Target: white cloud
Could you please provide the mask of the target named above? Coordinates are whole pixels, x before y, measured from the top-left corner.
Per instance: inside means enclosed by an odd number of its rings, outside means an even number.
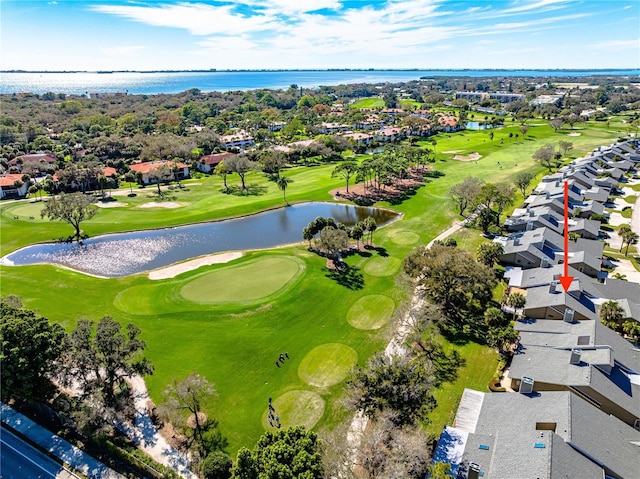
[[[502,10],[502,13],[506,14],[519,13],[526,12],[534,10],[539,10],[545,7],[552,6],[557,6],[560,4],[565,4],[570,0],[540,0],[535,2],[515,2],[516,6],[512,7]]]
[[[149,6],[111,5],[98,5],[89,7],[93,10],[100,12],[123,17],[142,23],[154,26],[179,28],[188,30],[195,35],[230,34],[241,34],[248,31],[259,31],[271,28],[275,18],[262,14],[258,14],[251,16],[245,16],[235,13],[232,5],[215,6],[198,3],[193,4],[187,3],[180,3],[172,5],[164,4]]]
[[[603,50],[610,50],[614,51],[619,50],[633,49],[637,50],[640,49],[640,39],[634,39],[632,40],[612,40],[597,42],[589,46],[592,48]]]

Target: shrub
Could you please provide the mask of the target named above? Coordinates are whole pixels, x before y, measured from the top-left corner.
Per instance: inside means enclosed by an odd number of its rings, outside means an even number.
[[[215,451],[207,456],[202,463],[201,467],[201,471],[205,479],[227,479],[231,477],[231,473],[232,461],[230,457],[224,453],[219,451]]]

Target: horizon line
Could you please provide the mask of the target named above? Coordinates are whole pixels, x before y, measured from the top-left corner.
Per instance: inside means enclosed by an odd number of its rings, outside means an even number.
[[[252,69],[250,68],[218,69],[214,68],[206,69],[163,69],[141,70],[122,69],[108,70],[58,70],[38,69],[34,70],[20,69],[0,69],[0,73],[111,73],[187,73],[192,72],[196,73],[255,72],[293,72],[316,71],[360,71],[364,72],[369,71],[408,71],[427,72],[450,71],[485,71],[489,72],[494,71],[547,71],[551,72],[556,71],[582,72],[589,71],[623,71],[640,70],[640,66],[636,67],[617,67],[605,68],[601,67],[593,68],[493,68],[379,68],[275,68]]]

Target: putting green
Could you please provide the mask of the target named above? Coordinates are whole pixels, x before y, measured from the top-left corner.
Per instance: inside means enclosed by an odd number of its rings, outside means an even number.
[[[365,264],[364,271],[373,276],[390,276],[395,274],[398,272],[401,265],[401,260],[394,257],[376,257],[371,259]]]
[[[414,232],[407,230],[399,230],[388,233],[392,242],[399,245],[409,245],[417,243],[420,239],[420,235]]]
[[[49,221],[47,218],[41,220],[40,213],[46,203],[39,201],[41,202],[33,202],[35,203],[27,202],[23,203],[16,207],[11,209],[9,213],[11,217],[15,216],[19,216],[21,220],[34,221],[28,218],[33,217],[37,221]]]
[[[303,426],[308,430],[312,429],[323,416],[325,407],[325,400],[318,394],[310,391],[300,390],[294,390],[286,393],[277,398],[273,402],[273,406],[275,410],[274,416],[279,417],[281,428],[285,429],[289,427],[298,426]],[[262,423],[265,429],[275,429],[269,424],[268,415],[269,410],[267,408],[262,415]]]
[[[371,330],[378,329],[387,323],[393,313],[395,305],[392,299],[383,295],[369,295],[361,298],[352,305],[347,314],[347,321],[354,327],[358,329]]]
[[[310,351],[303,359],[298,368],[298,374],[301,379],[310,385],[322,388],[330,387],[342,381],[357,362],[357,352],[352,348],[343,344],[337,343],[330,343],[318,346]]]
[[[183,298],[198,303],[243,303],[252,302],[274,294],[282,290],[300,276],[304,269],[304,262],[292,256],[274,256],[263,258],[236,266],[225,268],[208,273],[193,280],[183,286],[180,291]]]

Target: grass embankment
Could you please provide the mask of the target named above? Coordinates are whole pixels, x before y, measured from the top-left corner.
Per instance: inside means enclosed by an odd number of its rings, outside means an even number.
[[[427,243],[458,218],[445,197],[449,188],[467,176],[477,176],[491,182],[505,181],[520,171],[543,172],[530,158],[532,153],[545,142],[573,141],[575,155],[611,141],[615,137],[601,128],[584,128],[580,137],[567,137],[567,131],[555,133],[547,125],[532,126],[526,139],[499,141],[517,126],[495,131],[493,143],[485,132],[468,132],[437,136],[438,162],[433,166],[445,176],[430,179],[413,197],[392,208],[404,214],[402,219],[374,233],[374,241],[380,249],[346,258],[352,274],[350,288],[338,283],[325,265],[325,260],[307,251],[306,244],[249,254],[228,264],[206,266],[169,280],[151,281],[143,274],[122,278],[100,279],[52,266],[0,267],[3,295],[16,294],[23,297],[26,305],[71,330],[78,318],[96,319],[109,314],[123,323],[133,322],[142,329],[148,355],[157,369],[147,380],[153,400],[159,401],[166,386],[174,377],[181,378],[195,370],[215,384],[220,396],[208,405],[230,442],[229,452],[234,453],[241,445],[252,446],[264,430],[268,397],[272,397],[284,425],[303,416],[305,424],[318,420],[316,427],[331,427],[347,415],[338,402],[342,392],[344,371],[332,365],[343,364],[364,364],[371,354],[383,348],[390,336],[386,328],[392,310],[407,299],[394,280],[403,259],[415,246]],[[282,194],[274,183],[255,173],[247,178],[257,195],[237,196],[223,194],[220,178],[204,178],[185,183],[186,189],[170,191],[164,200],[180,203],[179,209],[141,208],[141,204],[156,201],[155,188],[136,190],[137,197],[128,197],[126,191],[114,198],[127,206],[102,210],[82,227],[88,235],[196,222],[247,214],[282,205]],[[431,431],[436,433],[450,420],[464,386],[483,389],[496,370],[497,357],[490,349],[472,343],[456,347],[467,361],[457,381],[438,392],[439,407],[432,415]],[[2,204],[2,255],[30,243],[70,235],[70,226],[57,222],[40,221],[36,205],[14,202]],[[341,185],[340,180],[330,178],[331,166],[289,168],[283,173],[294,180],[287,190],[288,201],[330,200],[328,191]],[[462,245],[473,250],[482,239],[466,230],[457,235]],[[451,150],[484,155],[477,163],[452,160]],[[15,219],[16,210],[27,207],[35,219]],[[268,265],[260,271],[262,281],[255,282],[255,265]],[[279,367],[275,363],[281,353],[290,355]],[[385,308],[384,318],[375,313]],[[327,374],[334,368],[337,376]]]

